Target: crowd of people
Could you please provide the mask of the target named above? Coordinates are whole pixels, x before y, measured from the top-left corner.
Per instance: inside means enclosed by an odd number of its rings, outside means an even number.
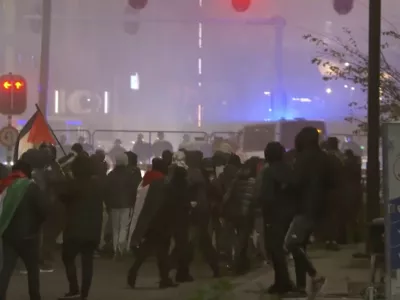
[[[199,248],[210,268],[212,276],[217,278],[225,274],[242,275],[250,271],[249,247],[254,246],[252,237],[258,232],[257,244],[260,256],[271,264],[275,273],[275,280],[268,289],[268,293],[291,297],[315,296],[325,283],[325,277],[317,271],[307,255],[306,247],[312,234],[326,242],[327,250],[339,250],[338,244],[360,208],[361,191],[359,158],[350,151],[340,153],[337,139],[331,138],[321,144],[317,128],[306,127],[296,136],[295,149],[286,152],[285,147],[278,142],[272,141],[266,145],[264,158],[253,157],[242,163],[237,154],[217,152],[210,158],[204,158],[202,152],[182,149],[174,153],[168,149],[160,149],[160,157],[154,157],[150,168],[142,178],[137,155],[132,152],[115,152],[114,167],[110,173],[102,151],[89,155],[79,143],[72,145],[70,154],[58,160],[55,146],[47,145],[26,151],[13,166],[11,172],[0,181],[0,233],[2,244],[2,262],[0,274],[0,299],[6,299],[6,292],[19,257],[26,267],[30,300],[40,300],[39,272],[52,272],[57,239],[62,233],[62,249],[61,254],[69,289],[60,299],[87,299],[92,281],[95,252],[109,252],[117,261],[131,254],[134,258],[133,265],[127,267],[127,284],[135,289],[139,269],[150,254],[155,253],[160,276],[159,287],[163,289],[194,280],[191,269],[195,248]],[[75,259],[79,254],[82,258],[82,281],[78,283]],[[287,262],[288,255],[292,255],[295,267],[295,281],[290,278]],[[306,291],[306,274],[311,278],[311,289]]]

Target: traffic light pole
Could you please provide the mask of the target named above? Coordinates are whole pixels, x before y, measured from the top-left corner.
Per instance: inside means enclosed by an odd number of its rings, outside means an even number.
[[[52,0],[42,0],[42,25],[41,46],[40,67],[39,90],[39,96],[38,100],[39,106],[45,117],[47,112],[48,93],[49,75],[50,52],[51,30]]]

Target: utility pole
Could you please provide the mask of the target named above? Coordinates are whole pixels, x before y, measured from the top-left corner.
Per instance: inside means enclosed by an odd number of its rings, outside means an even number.
[[[16,11],[16,0],[3,0],[4,16],[3,14],[4,20],[4,31],[6,35],[6,39],[5,56],[5,73],[11,72],[16,73],[15,66],[15,52],[14,43],[15,39]]]
[[[39,91],[39,97],[38,101],[39,107],[46,118],[47,112],[48,92],[50,53],[51,27],[52,4],[51,0],[42,0],[42,23],[41,46],[40,66]]]
[[[368,151],[367,174],[367,194],[366,221],[370,222],[375,218],[380,217],[380,157],[379,153],[380,145],[380,62],[381,40],[381,0],[369,0],[369,53],[368,76]]]

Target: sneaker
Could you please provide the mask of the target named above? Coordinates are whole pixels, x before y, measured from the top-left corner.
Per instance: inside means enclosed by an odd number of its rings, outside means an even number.
[[[78,293],[69,292],[67,293],[63,296],[58,298],[58,300],[68,300],[77,299],[81,300],[82,299],[80,294]]]
[[[311,285],[311,289],[308,295],[308,300],[314,300],[318,294],[319,294],[326,283],[326,278],[322,276],[318,276],[320,277],[313,278],[312,281]]]

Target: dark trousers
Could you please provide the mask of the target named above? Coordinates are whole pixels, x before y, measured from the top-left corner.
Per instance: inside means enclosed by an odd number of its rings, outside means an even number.
[[[65,267],[66,275],[67,279],[69,283],[69,292],[74,293],[78,293],[80,292],[82,297],[87,297],[89,293],[90,287],[92,282],[93,272],[93,267],[94,253],[97,246],[95,242],[82,241],[76,240],[68,240],[64,242],[62,250],[62,259]],[[80,254],[81,255],[82,273],[82,279],[81,290],[79,287],[77,276],[77,271],[75,261],[76,257]]]
[[[191,245],[189,239],[189,222],[179,222],[175,226],[173,234],[173,237],[175,244],[174,248],[171,255],[173,260],[176,265],[177,272],[176,275],[178,277],[186,277],[190,275],[189,267],[192,255],[192,250]]]
[[[41,259],[41,263],[52,263],[54,258],[54,254],[56,250],[57,243],[56,242],[58,237],[64,229],[65,221],[65,209],[63,204],[59,201],[55,200],[51,207],[51,211],[48,218],[43,225],[42,234]]]
[[[226,230],[232,234],[231,239],[231,244],[234,248],[234,257],[233,259],[234,263],[235,271],[240,273],[248,270],[250,266],[249,265],[248,252],[250,236],[251,236],[253,230],[254,220],[251,216],[242,216],[229,220],[226,225],[227,226]]]
[[[306,286],[306,274],[312,277],[316,276],[317,272],[314,266],[308,257],[305,248],[308,242],[308,240],[313,230],[314,225],[313,221],[304,216],[295,216],[291,223],[285,239],[285,246],[288,251],[292,253],[295,265],[296,281],[297,287],[300,289],[304,289]]]
[[[286,288],[290,286],[291,284],[287,261],[286,252],[284,248],[284,243],[287,231],[290,224],[290,220],[275,220],[264,225],[264,234],[265,240],[266,250],[272,263],[275,275],[274,285],[279,287]]]
[[[0,299],[5,300],[6,298],[6,294],[10,280],[16,265],[18,258],[21,258],[26,267],[28,279],[28,284],[30,300],[41,300],[40,291],[40,282],[39,277],[40,273],[39,266],[39,238],[29,239],[16,242],[14,242],[3,240],[3,257],[2,266],[0,274]]]
[[[140,268],[147,258],[154,252],[156,253],[158,269],[159,269],[159,274],[161,281],[167,281],[169,278],[169,252],[171,237],[167,235],[155,233],[148,233],[144,241],[135,251],[135,260],[128,273],[128,277],[132,279],[137,277],[138,272]]]
[[[218,273],[218,254],[212,243],[212,239],[209,232],[209,218],[205,217],[202,219],[198,219],[194,224],[192,228],[193,232],[193,238],[191,242],[192,247],[198,246],[200,251],[214,273]],[[194,247],[192,251],[194,254]]]

